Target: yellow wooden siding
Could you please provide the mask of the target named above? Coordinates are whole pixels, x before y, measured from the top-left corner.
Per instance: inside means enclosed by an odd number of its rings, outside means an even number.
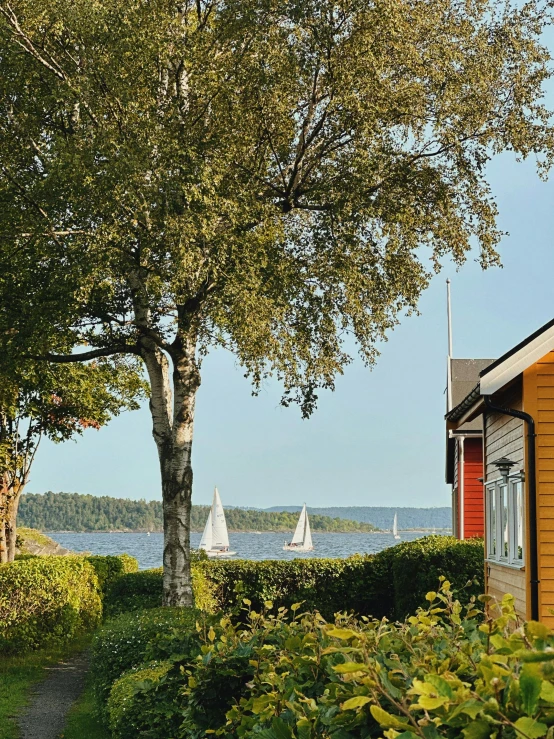
[[[537,436],[536,440],[537,470],[537,527],[539,578],[539,614],[541,619],[550,626],[554,626],[554,352],[550,352],[530,368],[524,372],[523,399],[523,409],[535,419]]]
[[[521,618],[526,619],[526,577],[525,570],[521,570],[504,566],[497,563],[486,562],[487,586],[487,593],[492,596],[496,602],[500,602],[505,594],[509,593],[514,596],[516,611]]]

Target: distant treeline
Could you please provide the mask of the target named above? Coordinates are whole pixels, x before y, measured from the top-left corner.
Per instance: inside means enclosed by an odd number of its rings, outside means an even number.
[[[24,494],[20,500],[18,520],[19,525],[45,531],[93,532],[98,531],[163,531],[161,501],[134,500],[72,493],[58,493],[48,492],[44,494]],[[228,508],[226,512],[227,525],[230,531],[265,531],[288,532],[295,528],[298,518],[298,513]],[[376,528],[370,523],[319,515],[310,515],[311,530],[323,532],[369,532]],[[209,506],[192,506],[191,527],[193,531],[202,531],[208,515]]]
[[[311,521],[312,514],[349,519],[361,522],[370,522],[380,529],[391,529],[395,512],[398,516],[398,529],[449,529],[452,525],[452,509],[448,507],[424,508],[404,507],[353,506],[351,507],[308,507]],[[266,510],[273,511],[297,512],[301,508],[296,506],[276,506]]]

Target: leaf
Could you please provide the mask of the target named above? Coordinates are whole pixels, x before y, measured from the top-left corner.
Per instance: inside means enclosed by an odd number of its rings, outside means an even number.
[[[272,729],[275,735],[275,739],[292,739],[293,736],[291,728],[279,717],[275,717],[272,722]]]
[[[530,739],[536,739],[545,735],[548,729],[548,727],[543,723],[535,720],[529,717],[521,717],[516,721],[514,725],[519,734]]]
[[[531,716],[535,712],[542,687],[542,679],[537,673],[537,666],[530,664],[525,664],[520,675],[520,691],[522,706],[525,713]]]
[[[378,705],[371,705],[370,710],[373,717],[382,727],[400,729],[404,731],[408,728],[407,721],[402,721],[397,717],[387,712]]]
[[[351,638],[355,638],[360,637],[358,633],[350,629],[344,629],[332,627],[327,630],[327,634],[332,637],[342,640],[347,640]]]
[[[342,673],[351,673],[356,672],[363,671],[367,670],[367,666],[363,663],[346,662],[334,666],[333,669],[335,672]]]
[[[493,727],[487,722],[483,720],[472,721],[472,723],[462,730],[465,739],[487,739],[489,738]]]
[[[554,685],[550,682],[546,680],[542,682],[540,698],[548,702],[554,703]]]
[[[417,703],[412,705],[412,708],[420,707],[426,710],[434,710],[448,703],[448,698],[444,696],[433,697],[426,695],[421,695],[419,698]]]
[[[372,700],[369,696],[365,696],[359,695],[360,696],[355,696],[347,700],[343,703],[341,705],[342,710],[352,710],[363,706],[372,701]]]

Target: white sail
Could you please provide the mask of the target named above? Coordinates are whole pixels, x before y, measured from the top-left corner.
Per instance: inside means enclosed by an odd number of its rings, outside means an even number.
[[[395,539],[400,539],[400,537],[398,533],[397,514],[396,512],[394,516],[393,527],[393,535]]]
[[[304,534],[303,547],[308,550],[313,548],[311,532],[308,515],[306,510],[305,521],[305,527]]]
[[[229,548],[229,540],[227,528],[224,511],[217,488],[215,488],[212,506],[212,538],[211,549],[225,548]]]
[[[305,503],[301,512],[299,518],[291,543],[293,545],[302,545],[304,541],[305,531],[305,525],[307,516],[306,507]]]
[[[212,509],[210,509],[206,524],[203,532],[199,548],[205,550],[211,550],[212,546]]]

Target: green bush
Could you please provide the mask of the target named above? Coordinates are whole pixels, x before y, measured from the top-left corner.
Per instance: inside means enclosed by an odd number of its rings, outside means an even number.
[[[160,607],[162,602],[162,580],[163,572],[162,568],[128,573],[117,578],[108,589],[104,602],[104,611],[106,616],[110,617],[130,611]],[[193,564],[192,571],[193,589],[196,607],[200,610],[207,612],[214,612],[217,608],[217,602],[214,595],[214,587],[199,564]]]
[[[0,652],[5,653],[32,649],[60,644],[71,639],[78,634],[96,626],[100,619],[102,608],[97,577],[94,568],[83,556],[49,556],[19,560],[0,566]]]
[[[108,723],[114,739],[134,739],[138,736],[145,737],[157,737],[167,739],[177,731],[181,722],[176,710],[168,710],[168,706],[174,706],[178,698],[177,690],[179,686],[174,682],[164,682],[168,672],[173,668],[173,663],[169,661],[154,663],[127,672],[112,685],[107,705]]]
[[[103,598],[104,598],[112,585],[121,575],[128,573],[133,573],[138,571],[138,561],[133,557],[125,553],[120,555],[93,555],[87,556],[87,561],[91,563],[95,570],[98,578],[99,584]]]
[[[362,739],[385,736],[389,739],[494,739],[527,739],[550,738],[554,730],[554,633],[539,622],[521,623],[513,610],[513,596],[504,596],[498,618],[486,617],[472,599],[465,609],[454,599],[448,582],[443,582],[439,592],[429,592],[427,606],[402,624],[341,615],[329,624],[318,614],[305,613],[290,620],[285,608],[278,612],[269,602],[262,613],[251,612],[238,627],[226,618],[205,638],[201,655],[183,677],[183,723],[178,731],[167,735],[179,739],[198,739],[208,732],[225,739],[317,739]],[[251,669],[234,688],[221,693],[221,704],[211,711],[209,686],[224,688],[230,672],[238,678],[241,670],[234,670],[235,662],[246,657]]]
[[[307,610],[317,609],[328,620],[337,612],[348,611],[393,619],[402,619],[424,603],[426,593],[436,586],[439,576],[444,575],[459,592],[460,600],[464,603],[484,590],[483,544],[481,540],[460,541],[452,537],[431,536],[411,542],[405,542],[372,555],[357,555],[344,559],[309,559],[252,561],[246,560],[220,560],[199,562],[193,565],[193,580],[197,607],[210,613],[218,609],[228,612],[240,608],[243,597],[248,598],[259,609],[265,600],[271,600],[279,606],[290,607],[292,603],[302,601]],[[160,606],[162,594],[162,569],[130,574],[118,579],[105,599],[105,610],[110,615],[139,608]]]
[[[105,706],[113,683],[127,671],[146,662],[181,658],[185,659],[199,652],[199,637],[196,627],[196,622],[204,620],[204,614],[194,609],[170,608],[165,607],[127,613],[105,623],[92,640],[90,672],[96,700],[101,711],[105,713]]]
[[[403,619],[406,615],[425,603],[425,594],[437,584],[440,575],[446,576],[459,593],[463,602],[484,590],[483,543],[479,540],[460,541],[452,537],[430,536],[411,542],[406,542],[373,555],[355,556],[344,559],[323,559],[250,561],[244,560],[212,561],[199,565],[213,584],[219,607],[226,612],[240,607],[241,600],[245,597],[252,601],[254,608],[260,608],[265,600],[271,600],[279,606],[290,607],[292,603],[302,601],[306,609],[317,609],[330,620],[336,612],[348,611],[382,617]],[[461,591],[469,581],[470,586]]]

